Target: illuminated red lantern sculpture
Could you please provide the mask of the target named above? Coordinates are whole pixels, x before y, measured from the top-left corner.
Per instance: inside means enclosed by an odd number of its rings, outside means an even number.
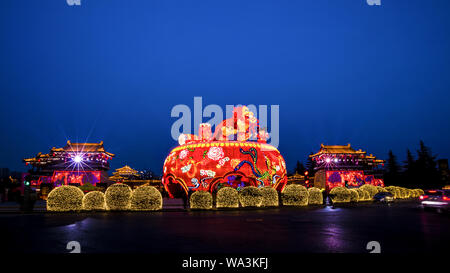
[[[215,133],[211,134],[211,126],[205,123],[200,125],[199,136],[181,134],[179,140],[180,146],[174,148],[164,162],[163,186],[172,198],[177,197],[190,191],[206,191],[213,192],[222,187],[227,186],[239,189],[246,186],[255,186],[259,187],[270,186],[281,191],[287,183],[286,166],[284,159],[276,148],[266,143],[269,134],[260,128],[257,120],[247,107],[234,108],[234,117],[223,121],[216,129]],[[228,140],[233,137],[237,140]]]

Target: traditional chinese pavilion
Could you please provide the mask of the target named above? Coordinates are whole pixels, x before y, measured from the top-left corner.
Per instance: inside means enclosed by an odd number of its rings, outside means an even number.
[[[353,149],[350,144],[344,145],[325,145],[321,144],[321,148],[316,154],[310,155],[315,165],[315,171],[314,186],[323,189],[330,190],[334,187],[341,186],[350,188],[354,187],[358,187],[364,184],[371,184],[377,186],[384,186],[381,169],[379,167],[384,165],[384,161],[377,158],[371,154],[368,155],[365,151]]]
[[[57,148],[53,147],[48,154],[39,153],[34,157],[24,159],[25,164],[32,167],[29,171],[32,185],[37,186],[43,183],[53,184],[53,186],[68,185],[81,185],[88,183],[94,185],[108,181],[109,160],[113,158],[114,154],[107,152],[104,147],[103,142],[97,143],[71,143],[70,139],[65,146],[61,148]]]
[[[120,183],[128,184],[131,188],[135,188],[142,185],[150,185],[155,187],[161,191],[163,190],[161,180],[159,179],[150,179],[149,177],[145,177],[144,172],[135,170],[126,164],[124,167],[116,169],[112,176],[109,177],[109,180]]]
[[[125,180],[135,180],[140,178],[139,172],[136,170],[127,165],[126,164],[124,167],[116,169],[116,171],[112,173],[114,174],[109,179],[117,182],[121,182]]]

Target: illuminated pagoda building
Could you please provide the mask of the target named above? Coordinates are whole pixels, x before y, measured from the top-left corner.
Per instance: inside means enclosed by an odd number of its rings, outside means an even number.
[[[300,174],[297,172],[296,172],[293,174],[288,176],[287,179],[287,184],[297,184],[305,186],[307,186],[306,179],[306,177],[305,176]]]
[[[155,187],[162,191],[162,185],[160,179],[155,179],[152,174],[148,175],[144,172],[135,170],[126,164],[124,167],[116,169],[112,176],[108,179],[117,183],[123,183],[128,185],[133,189],[139,186],[144,185],[150,185]]]
[[[314,186],[328,191],[337,186],[352,188],[359,187],[365,184],[369,184],[377,186],[384,186],[382,175],[382,169],[379,167],[384,165],[384,160],[377,159],[372,154],[367,155],[365,151],[353,149],[350,144],[346,145],[325,145],[321,144],[321,148],[316,154],[310,155],[314,163],[315,169]]]
[[[106,185],[108,180],[109,160],[113,158],[114,154],[107,152],[103,145],[103,140],[99,143],[71,143],[69,139],[63,148],[57,148],[53,147],[48,154],[39,153],[34,157],[24,159],[25,164],[32,167],[29,171],[29,179],[32,186],[38,187],[44,185],[51,188],[63,185],[69,185],[80,186],[88,183],[99,186]]]

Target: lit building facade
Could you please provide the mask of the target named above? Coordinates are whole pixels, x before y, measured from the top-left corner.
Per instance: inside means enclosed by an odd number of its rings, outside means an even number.
[[[103,145],[103,140],[99,143],[71,143],[70,139],[65,146],[61,148],[57,148],[53,147],[48,154],[38,153],[35,157],[27,158],[23,160],[27,166],[31,166],[29,173],[29,177],[32,186],[38,186],[42,184],[49,184],[54,187],[65,185],[75,185],[79,186],[88,183],[95,185],[99,183],[106,183],[108,180],[109,160],[113,158],[114,154],[107,152]]]
[[[328,191],[337,186],[352,188],[359,187],[365,184],[369,184],[377,186],[384,186],[382,175],[382,169],[379,167],[384,165],[384,161],[377,158],[371,154],[368,155],[365,151],[353,149],[350,144],[344,145],[325,145],[321,144],[321,148],[316,154],[310,155],[314,163],[315,167],[314,186]]]

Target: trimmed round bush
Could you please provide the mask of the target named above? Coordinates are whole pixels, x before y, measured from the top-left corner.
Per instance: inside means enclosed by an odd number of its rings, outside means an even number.
[[[261,206],[264,207],[271,207],[278,206],[279,204],[278,196],[278,192],[273,188],[269,186],[267,187],[263,187],[259,188],[260,193],[261,191],[262,201]]]
[[[315,205],[319,205],[323,204],[323,197],[322,192],[319,188],[313,187],[312,187],[308,189],[308,204]]]
[[[82,200],[82,206],[83,210],[106,210],[105,195],[103,192],[99,191],[91,191],[84,195],[83,199]]]
[[[308,205],[308,201],[309,197],[307,189],[304,186],[295,184],[290,184],[292,185],[288,185],[283,189],[282,194],[282,201],[283,205],[288,206],[304,206]]]
[[[213,202],[211,193],[207,191],[195,191],[190,197],[190,208],[193,209],[201,209],[205,210],[210,209],[212,208],[212,204]]]
[[[398,189],[397,191],[396,187],[392,186],[387,186],[389,187],[385,187],[385,191],[386,190],[391,193],[394,197],[395,198],[399,198],[398,193]]]
[[[358,201],[365,201],[364,197],[364,193],[365,191],[359,188],[354,188],[355,192],[356,190],[358,194]]]
[[[108,210],[129,210],[130,208],[130,202],[132,190],[131,189],[128,185],[120,183],[116,183],[108,187],[105,193],[105,196],[106,206]]]
[[[419,196],[421,195],[424,195],[426,193],[421,189],[414,189],[418,192]]]
[[[219,189],[216,196],[216,207],[219,208],[238,208],[239,206],[239,195],[238,191],[234,188],[230,187],[224,187],[220,189]]]
[[[407,191],[408,190],[402,187],[397,187],[397,188],[399,192],[399,198],[404,199],[406,199],[408,195]]]
[[[420,196],[420,192],[416,189],[412,189],[411,192],[412,190],[412,196],[410,197],[415,198],[416,198]]]
[[[260,190],[256,187],[252,186],[248,186],[240,190],[239,195],[239,200],[243,208],[244,207],[257,207],[261,206],[263,200],[262,199],[262,194]]]
[[[384,188],[380,186],[376,186],[379,193],[380,192],[388,192],[387,189]]]
[[[49,194],[47,198],[47,211],[80,211],[82,208],[82,202],[84,195],[83,191],[77,187],[68,185],[64,185],[53,189]]]
[[[369,184],[364,184],[366,185],[362,185],[360,188],[364,190],[368,191],[369,195],[369,200],[372,200],[374,196],[374,195],[378,193],[378,191],[377,187],[374,186]]]
[[[345,203],[350,202],[351,198],[351,195],[350,190],[345,187],[335,187],[330,190],[331,199],[333,202],[334,203]]]
[[[358,202],[359,200],[359,195],[357,190],[355,189],[349,189],[350,193],[350,202]]]
[[[152,186],[147,185],[143,185],[133,190],[131,194],[130,202],[130,206],[131,210],[148,211],[154,210],[158,210],[162,209],[162,196],[158,189]]]
[[[370,197],[370,193],[366,190],[362,190],[364,195],[364,201],[370,201],[373,199]]]

